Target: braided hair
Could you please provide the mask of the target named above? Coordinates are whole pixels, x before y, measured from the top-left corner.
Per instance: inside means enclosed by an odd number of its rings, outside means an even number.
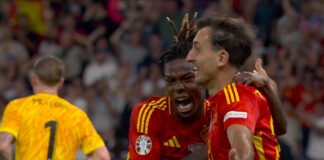
[[[178,31],[174,22],[168,17],[166,17],[166,18],[168,22],[171,26],[173,30],[174,34],[174,38],[172,43],[169,49],[164,52],[159,59],[159,62],[163,69],[165,64],[173,60],[178,59],[182,59],[186,58],[187,54],[188,54],[192,47],[192,42],[196,34],[197,30],[197,28],[194,23],[196,18],[197,18],[197,12],[195,12],[193,17],[191,21],[189,21],[189,15],[187,12],[184,16],[180,30],[181,31]]]

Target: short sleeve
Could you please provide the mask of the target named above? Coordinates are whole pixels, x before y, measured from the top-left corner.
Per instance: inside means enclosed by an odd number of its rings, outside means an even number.
[[[19,100],[15,100],[15,101],[10,102],[5,109],[2,119],[0,127],[0,132],[7,132],[11,134],[16,138],[17,138],[20,125],[21,118],[19,114]]]
[[[226,131],[229,126],[234,124],[238,124],[243,125],[249,128],[250,129],[252,134],[254,133],[257,120],[259,116],[259,108],[257,98],[254,93],[249,90],[238,88],[237,90],[235,85],[228,85],[231,87],[226,87],[224,91],[225,100],[221,103],[221,113],[222,119],[224,126],[224,131]]]
[[[83,132],[83,136],[81,146],[82,150],[85,155],[87,155],[91,153],[97,149],[105,145],[102,139],[98,133],[97,133],[88,117],[85,114],[82,121],[81,121],[83,129],[82,127],[81,129]]]
[[[161,151],[161,146],[157,133],[154,128],[145,128],[151,126],[155,126],[153,123],[157,124],[154,118],[151,118],[155,115],[150,115],[150,111],[151,111],[146,104],[147,103],[142,104],[144,103],[138,105],[133,109],[130,120],[129,139],[130,142],[129,147],[129,159],[132,160],[143,160],[152,159],[156,160],[160,159]],[[147,116],[151,116],[149,120],[150,125],[147,124],[145,120],[148,118]]]

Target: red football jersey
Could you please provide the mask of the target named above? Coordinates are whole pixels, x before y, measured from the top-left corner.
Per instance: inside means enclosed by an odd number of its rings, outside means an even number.
[[[169,97],[153,97],[146,101],[137,105],[133,110],[131,116],[130,123],[129,138],[130,142],[128,159],[137,160],[181,159],[189,155],[193,151],[198,149],[207,143],[207,134],[210,121],[209,103],[206,99],[204,107],[204,114],[198,119],[193,122],[188,123],[184,123],[174,116],[172,112],[172,106]]]
[[[226,131],[229,126],[233,124],[239,124],[248,127],[253,135],[253,143],[255,155],[255,160],[263,160],[268,159],[275,160],[279,160],[280,147],[277,141],[274,129],[273,122],[267,101],[257,89],[251,87],[233,83],[224,88],[224,89],[209,99],[212,109],[212,119],[208,134],[208,159],[213,160],[224,160],[228,159],[228,154],[231,148],[230,144],[227,137]]]

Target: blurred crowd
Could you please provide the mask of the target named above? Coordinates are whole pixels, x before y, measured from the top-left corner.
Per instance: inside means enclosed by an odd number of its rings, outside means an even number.
[[[172,41],[173,35],[172,29],[165,20],[166,16],[170,17],[179,28],[184,13],[198,12],[199,17],[211,15],[216,16],[223,15],[243,18],[247,22],[253,25],[257,35],[253,50],[254,56],[246,63],[246,70],[252,69],[255,57],[261,57],[268,73],[278,84],[280,97],[288,119],[288,133],[280,138],[283,159],[324,159],[324,49],[324,1],[320,0],[65,0],[0,0],[0,109],[2,113],[9,100],[33,94],[29,82],[29,72],[35,60],[40,56],[51,55],[59,57],[65,62],[67,70],[65,85],[61,91],[60,95],[85,111],[93,122],[94,126],[106,142],[114,159],[124,159],[127,153],[129,118],[133,106],[144,99],[153,96],[162,96],[166,94],[164,80],[161,68],[157,62],[159,57]]]

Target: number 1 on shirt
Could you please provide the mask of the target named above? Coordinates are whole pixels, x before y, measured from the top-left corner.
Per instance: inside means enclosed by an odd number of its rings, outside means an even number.
[[[52,160],[52,157],[54,146],[55,135],[56,125],[57,122],[55,121],[50,121],[45,124],[45,128],[50,127],[51,127],[50,136],[49,146],[47,160]]]

